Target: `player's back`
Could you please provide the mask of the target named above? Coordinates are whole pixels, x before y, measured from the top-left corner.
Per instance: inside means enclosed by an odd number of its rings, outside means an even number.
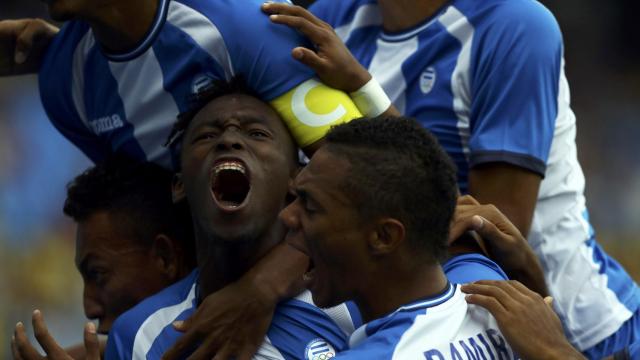
[[[479,359],[512,359],[515,354],[498,329],[496,321],[486,310],[476,306],[467,304],[458,284],[451,284],[442,294],[426,299],[420,299],[404,306],[383,318],[375,320],[357,329],[350,339],[350,350],[339,354],[338,359],[431,359],[435,360],[472,358]]]
[[[295,31],[273,25],[260,10],[261,0],[238,1],[230,0],[161,0],[150,30],[135,48],[125,53],[112,53],[102,48],[89,25],[81,21],[71,21],[65,24],[48,49],[40,73],[40,88],[43,105],[54,125],[92,160],[100,161],[113,152],[121,152],[142,161],[151,161],[168,168],[177,168],[178,155],[163,146],[179,114],[191,109],[193,94],[211,85],[213,80],[229,80],[235,76],[242,76],[247,83],[262,99],[269,101],[285,93],[312,76],[312,71],[291,58],[290,49],[301,44],[304,40]]]

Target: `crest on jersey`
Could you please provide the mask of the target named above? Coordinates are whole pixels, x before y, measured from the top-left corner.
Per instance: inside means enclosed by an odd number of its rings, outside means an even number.
[[[201,92],[205,91],[209,89],[213,86],[214,78],[211,74],[201,74],[197,76],[193,79],[192,86],[192,94],[197,94]]]
[[[308,343],[305,350],[305,360],[327,360],[332,358],[336,356],[336,351],[325,339],[317,338]]]
[[[420,77],[420,88],[423,94],[427,94],[431,92],[436,82],[437,78],[437,74],[435,68],[429,65],[425,70]]]

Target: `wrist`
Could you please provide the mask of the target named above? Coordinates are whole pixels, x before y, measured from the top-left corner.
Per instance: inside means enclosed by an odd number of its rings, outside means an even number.
[[[390,100],[378,82],[372,77],[367,83],[355,91],[350,93],[352,99],[358,109],[365,117],[372,118],[379,116],[387,110],[392,105]]]

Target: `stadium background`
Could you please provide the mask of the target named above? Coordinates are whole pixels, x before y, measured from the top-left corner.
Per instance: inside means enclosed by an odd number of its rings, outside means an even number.
[[[80,341],[84,320],[81,297],[81,280],[73,265],[75,226],[60,213],[65,194],[65,184],[75,175],[90,165],[89,161],[56,132],[43,114],[39,100],[35,76],[0,79],[0,358],[10,358],[9,342],[14,324],[18,321],[30,322],[31,310],[41,308],[53,334],[64,346]],[[604,3],[596,0],[549,0],[541,1],[554,12],[564,32],[567,72],[572,92],[572,103],[578,119],[578,140],[579,155],[587,180],[587,198],[593,224],[604,247],[628,269],[636,281],[640,281],[640,145],[636,138],[640,133],[640,42],[635,17],[640,11],[640,3],[628,0]],[[0,4],[0,19],[46,16],[46,7],[39,1],[3,0]],[[298,1],[305,5],[313,1]]]

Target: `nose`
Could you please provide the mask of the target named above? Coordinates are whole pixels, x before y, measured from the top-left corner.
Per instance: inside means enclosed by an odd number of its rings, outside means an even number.
[[[99,319],[104,317],[104,308],[95,293],[90,286],[85,286],[83,293],[83,303],[84,307],[85,315],[88,319]]]
[[[287,227],[289,231],[293,231],[297,229],[299,224],[299,221],[296,215],[295,207],[298,200],[296,199],[287,206],[280,212],[279,217],[283,224]]]
[[[216,145],[216,149],[219,151],[242,150],[244,147],[240,132],[242,131],[234,126],[228,126],[220,136]]]

